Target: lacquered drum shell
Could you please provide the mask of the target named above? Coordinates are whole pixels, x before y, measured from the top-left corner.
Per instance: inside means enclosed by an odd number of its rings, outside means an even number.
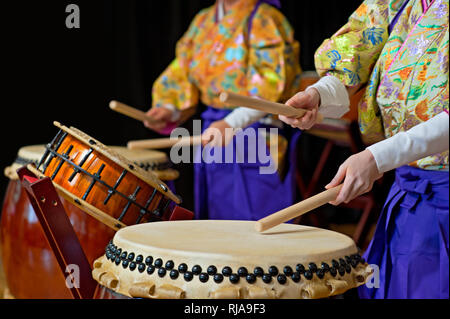
[[[50,247],[45,237],[41,226],[32,207],[25,190],[21,186],[19,180],[10,180],[4,199],[0,224],[0,237],[2,245],[2,261],[9,292],[16,298],[34,299],[61,298],[73,298],[65,284],[65,279]],[[96,220],[75,206],[61,198],[63,204],[90,264],[104,253],[104,247],[114,235],[114,231]]]
[[[117,219],[126,208],[126,213],[121,221],[127,225],[135,224],[141,214],[140,207],[133,204],[129,205],[129,201],[125,198],[116,193],[111,196],[105,205],[104,201],[108,196],[108,187],[98,181],[93,185],[87,196],[83,198],[94,178],[80,172],[69,182],[69,177],[73,174],[74,170],[73,166],[65,162],[58,170],[61,158],[53,158],[43,173],[47,176],[53,177],[53,182],[59,185],[77,197],[83,199],[103,212]],[[101,180],[112,187],[116,184],[125,169],[104,155],[93,151],[81,167],[91,174],[97,173],[103,164],[104,167],[100,174]],[[145,207],[148,201],[152,196],[155,189],[128,171],[115,190],[127,196],[134,194],[139,186],[135,200],[141,207]],[[57,153],[66,153],[72,145],[72,149],[68,156],[72,162],[79,164],[89,151],[90,147],[69,134],[63,141]],[[157,208],[164,196],[159,192],[155,192],[154,196],[150,204],[147,208],[148,211],[153,211]],[[148,214],[140,222],[147,221]]]

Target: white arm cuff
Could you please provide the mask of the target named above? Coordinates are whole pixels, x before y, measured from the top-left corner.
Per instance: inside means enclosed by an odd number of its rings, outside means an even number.
[[[229,126],[236,129],[239,128],[244,128],[256,122],[265,116],[267,113],[261,111],[248,108],[244,107],[238,107],[225,117],[224,119]]]
[[[405,132],[401,132],[387,139],[367,147],[374,156],[379,172],[382,173],[410,163],[425,157],[431,155],[443,152],[449,149],[449,117],[447,113],[443,112],[426,121],[417,125]]]
[[[172,111],[171,122],[175,122],[178,121],[181,115],[181,113],[174,105],[170,104],[164,104],[160,107],[163,107],[171,111]]]
[[[321,104],[318,111],[328,118],[339,118],[349,111],[350,102],[347,90],[344,84],[339,81],[336,77],[332,76],[324,76],[317,82],[306,89],[310,88],[314,88],[320,93]]]

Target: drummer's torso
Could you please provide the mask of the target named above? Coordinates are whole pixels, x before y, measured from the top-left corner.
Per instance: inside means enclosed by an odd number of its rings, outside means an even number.
[[[448,1],[441,0],[425,1],[425,3],[432,2],[425,11],[421,0],[409,0],[394,25],[393,21],[395,14],[391,14],[390,21],[394,26],[375,66],[369,81],[368,86],[361,110],[371,109],[371,103],[376,103],[381,113],[382,127],[382,133],[386,138],[407,130],[422,122],[424,122],[443,111],[448,110],[449,98],[449,87],[448,83],[449,61]],[[410,165],[427,169],[448,169],[448,150],[446,152],[427,157]],[[374,127],[376,112],[360,112],[362,132],[369,135],[378,133]],[[391,12],[386,2],[386,8],[380,6],[379,10],[383,12]],[[405,1],[395,1],[397,6],[405,5]],[[376,41],[376,33],[371,40]],[[390,7],[395,2],[391,0]]]
[[[268,35],[266,41],[272,41],[274,46],[284,42],[286,47],[285,52],[274,50],[266,50],[257,57],[251,57],[252,52],[248,31],[248,21],[257,1],[250,1],[238,1],[230,12],[224,16],[220,22],[216,22],[216,9],[215,5],[200,12],[194,21],[194,26],[190,29],[193,34],[192,40],[188,45],[192,47],[191,56],[186,56],[189,66],[189,80],[199,89],[202,102],[207,105],[211,105],[220,108],[227,107],[218,100],[218,93],[227,90],[246,95],[257,95],[262,92],[249,92],[248,83],[252,80],[248,77],[258,77],[260,70],[264,72],[262,81],[267,81],[269,85],[286,85],[280,82],[280,72],[293,73],[301,73],[298,64],[287,61],[295,61],[299,51],[298,44],[293,38],[293,31],[286,19],[280,12],[266,4],[259,6],[258,11],[265,10],[264,15],[268,12],[276,19],[279,26],[286,34],[279,34],[278,38],[272,39],[272,35]],[[262,70],[250,69],[253,63],[269,66]],[[251,32],[263,33],[263,31],[255,29],[261,27],[255,23]],[[285,64],[277,66],[277,61],[285,61]],[[267,28],[275,28],[271,24]],[[249,62],[256,59],[260,61]],[[280,54],[286,57],[276,56]],[[262,42],[264,37],[260,36]],[[183,52],[179,54],[183,57]],[[290,47],[290,51],[286,48]]]

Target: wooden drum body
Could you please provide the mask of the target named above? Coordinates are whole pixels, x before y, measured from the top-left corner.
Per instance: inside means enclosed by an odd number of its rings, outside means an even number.
[[[254,230],[255,223],[250,221],[236,221],[197,220],[193,221],[160,222],[132,226],[119,230],[106,248],[105,254],[94,262],[93,277],[100,285],[96,298],[130,298],[186,299],[209,298],[219,299],[312,298],[323,298],[340,294],[365,283],[372,270],[368,264],[362,259],[352,239],[342,234],[317,228],[290,224],[282,224],[262,234]]]

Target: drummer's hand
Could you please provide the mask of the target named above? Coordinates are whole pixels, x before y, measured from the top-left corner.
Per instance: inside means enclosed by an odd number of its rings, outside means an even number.
[[[206,129],[202,135],[202,144],[204,147],[207,143],[210,146],[225,146],[232,140],[233,136],[233,130],[227,122],[223,120],[219,120],[214,122]]]
[[[296,108],[300,108],[308,110],[306,114],[300,118],[294,118],[288,117],[281,115],[279,116],[280,120],[290,125],[294,128],[304,129],[309,129],[316,123],[317,119],[318,108],[320,104],[320,96],[318,91],[314,88],[310,88],[305,91],[300,92],[296,94],[288,100],[285,104]]]
[[[157,121],[157,123],[150,123],[147,121],[143,122],[146,127],[153,130],[158,131],[163,129],[167,126],[170,121],[172,117],[172,111],[164,107],[153,107],[145,114],[151,117]]]
[[[372,188],[374,183],[377,179],[381,178],[383,174],[379,172],[374,158],[372,154],[368,149],[351,156],[340,166],[337,173],[330,183],[324,187],[327,189],[340,185],[342,181],[345,178],[342,188],[335,201],[330,202],[330,204],[337,205],[341,204],[342,202],[347,203],[364,193],[369,192]]]

